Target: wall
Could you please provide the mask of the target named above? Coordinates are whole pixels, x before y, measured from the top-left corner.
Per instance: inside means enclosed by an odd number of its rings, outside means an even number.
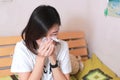
[[[105,17],[104,14],[104,9],[105,9],[107,4],[107,0],[49,0],[51,1],[45,0],[13,0],[13,2],[9,3],[0,3],[0,36],[17,35],[19,35],[27,23],[28,20],[31,13],[35,7],[41,4],[49,4],[56,7],[56,8],[60,14],[62,22],[61,31],[79,31],[83,30],[86,34],[86,36],[88,43],[90,54],[95,53],[99,56],[100,59],[116,73],[120,76],[120,64],[117,62],[119,62],[120,52],[120,35],[119,37],[120,31],[120,27],[119,21],[120,23],[120,18],[109,17]]]
[[[88,26],[92,29],[91,30],[87,32],[89,33],[88,35],[89,49],[91,53],[96,53],[102,61],[116,73],[120,76],[120,63],[119,65],[120,57],[120,35],[119,37],[120,31],[120,18],[111,17],[109,16],[105,17],[104,14],[104,9],[106,8],[107,4],[107,0],[90,0],[89,3],[88,8],[89,6],[89,20],[90,26]]]
[[[13,0],[13,2],[8,2],[10,3],[5,2],[1,3],[0,1],[0,19],[1,17],[0,22],[0,36],[18,35],[19,35],[23,29],[26,25],[28,21],[29,17],[31,14],[34,8],[38,6],[39,5],[44,4],[48,4],[53,6],[57,9],[60,14],[62,23],[61,30],[62,31],[78,31],[86,28],[83,27],[86,26],[87,20],[86,22],[87,15],[86,17],[87,11],[87,0],[74,0],[76,1],[70,0],[49,0],[51,1],[45,0]]]

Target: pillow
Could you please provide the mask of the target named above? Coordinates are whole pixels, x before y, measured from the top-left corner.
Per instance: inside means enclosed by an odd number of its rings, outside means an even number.
[[[80,71],[83,67],[83,65],[81,61],[81,57],[77,57],[71,54],[70,55],[71,64],[72,72],[69,74],[73,75],[77,73],[79,72],[77,71]]]
[[[0,77],[0,80],[13,80],[10,76],[6,76],[4,77]]]
[[[17,75],[12,75],[8,76],[0,77],[0,80],[18,80],[18,79]]]
[[[76,76],[70,76],[70,80],[78,80],[74,77]]]
[[[88,60],[84,62],[84,68],[81,72],[80,71],[77,75],[78,80],[112,80],[110,79],[114,80],[118,80],[113,78],[117,78],[120,80],[120,78],[117,77],[115,73],[109,69],[106,65],[101,62],[95,54],[93,54],[90,60],[89,58]]]
[[[113,77],[114,80],[120,80],[120,77]]]

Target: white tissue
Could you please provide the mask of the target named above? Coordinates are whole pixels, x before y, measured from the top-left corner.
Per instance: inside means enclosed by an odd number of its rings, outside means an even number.
[[[46,41],[47,39],[48,38],[44,37],[42,38],[42,42]]]
[[[55,37],[52,37],[50,38],[56,42],[59,42],[60,40]]]

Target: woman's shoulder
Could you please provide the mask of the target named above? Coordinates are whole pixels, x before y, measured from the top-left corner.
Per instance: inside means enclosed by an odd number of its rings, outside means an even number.
[[[34,54],[32,54],[32,53],[26,46],[24,41],[22,40],[18,42],[17,41],[14,51],[14,55],[24,56],[25,57],[26,56],[27,57],[31,55],[32,56],[34,56]]]
[[[59,43],[59,48],[62,50],[60,51],[64,51],[68,49],[68,43],[66,41],[60,40]]]
[[[64,60],[65,57],[67,57],[65,56],[69,54],[69,50],[68,45],[66,41],[60,40],[58,46],[58,50],[56,51],[58,51],[57,55],[57,59],[60,60]]]
[[[62,44],[60,45],[65,47],[69,45],[68,44],[66,41],[62,40],[59,41],[59,43]]]
[[[21,41],[17,42],[15,46],[15,53],[18,52],[16,53],[22,52],[26,52],[27,50],[27,48],[24,41],[22,39]]]
[[[24,40],[20,40],[22,41],[17,42],[15,46],[16,47],[20,47],[18,48],[22,47],[26,47],[25,44]]]

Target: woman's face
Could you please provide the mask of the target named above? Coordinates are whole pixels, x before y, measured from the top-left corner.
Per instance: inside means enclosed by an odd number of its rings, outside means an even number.
[[[48,32],[46,37],[49,38],[53,37],[57,37],[59,30],[59,25],[53,25],[53,26]],[[41,39],[36,40],[37,44],[39,45],[41,42],[43,38]]]
[[[59,25],[56,24],[54,25],[53,26],[48,32],[46,37],[57,37],[59,30]]]

